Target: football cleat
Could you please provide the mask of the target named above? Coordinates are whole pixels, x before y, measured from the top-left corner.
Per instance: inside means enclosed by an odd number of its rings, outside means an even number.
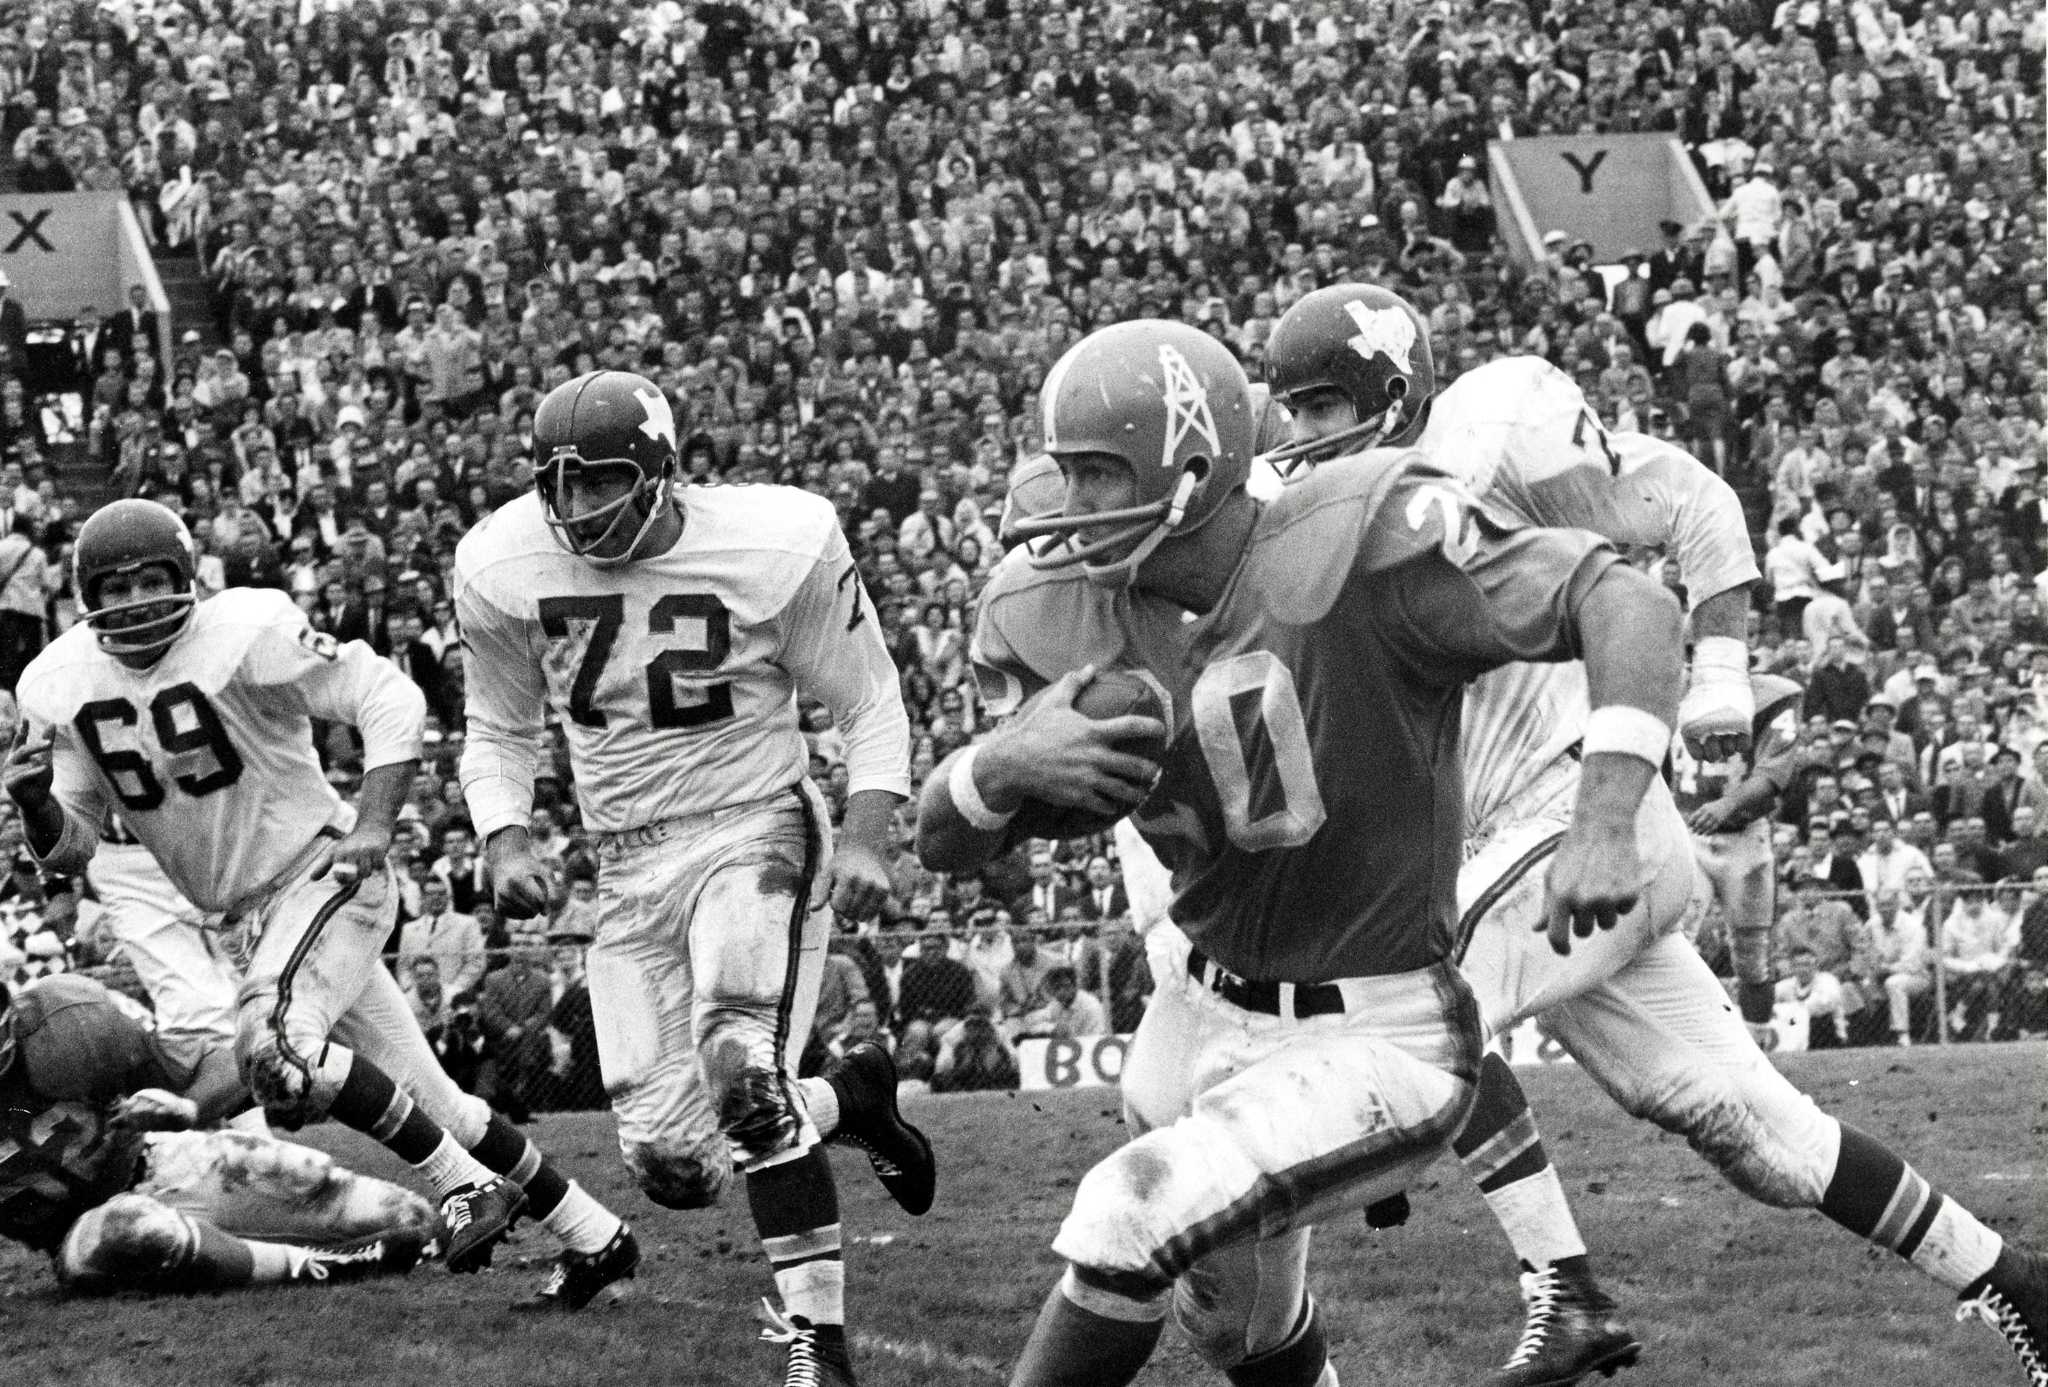
[[[1975,1317],[1998,1331],[2020,1363],[2030,1387],[2048,1387],[2048,1260],[2038,1254],[2018,1249],[2007,1242],[1990,1272],[1963,1292],[1955,1313],[1958,1322]]]
[[[1642,1345],[1615,1319],[1613,1303],[1587,1273],[1567,1273],[1554,1264],[1539,1272],[1523,1274],[1522,1283],[1527,1312],[1524,1335],[1510,1359],[1486,1378],[1488,1387],[1570,1387],[1596,1371],[1607,1377],[1637,1361]]]
[[[936,1177],[935,1160],[931,1144],[921,1131],[904,1120],[897,1104],[898,1075],[891,1055],[876,1042],[864,1042],[852,1048],[828,1077],[840,1100],[839,1126],[830,1139],[853,1146],[866,1153],[878,1179],[899,1206],[915,1217],[928,1212],[934,1200]]]
[[[423,1257],[428,1239],[422,1230],[395,1230],[369,1242],[343,1250],[309,1250],[306,1260],[294,1271],[296,1279],[320,1282],[347,1282],[385,1275],[403,1275],[409,1273]]]
[[[857,1387],[846,1345],[843,1327],[814,1325],[802,1316],[782,1314],[765,1298],[756,1314],[763,1324],[760,1340],[783,1347],[785,1354],[781,1373],[775,1380],[777,1387]]]
[[[632,1230],[623,1224],[613,1238],[599,1251],[589,1254],[566,1249],[557,1258],[546,1282],[531,1299],[513,1307],[524,1312],[581,1310],[610,1285],[635,1277],[641,1253]]]
[[[450,1271],[466,1275],[490,1266],[495,1245],[508,1234],[527,1203],[525,1190],[504,1177],[498,1177],[481,1186],[469,1185],[451,1192],[442,1202],[441,1215],[445,1233],[442,1243],[443,1257]]]

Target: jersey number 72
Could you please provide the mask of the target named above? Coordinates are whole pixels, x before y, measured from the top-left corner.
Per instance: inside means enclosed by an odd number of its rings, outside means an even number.
[[[703,729],[731,719],[734,715],[730,681],[694,685],[699,697],[693,702],[679,698],[678,677],[699,676],[716,671],[730,653],[730,613],[720,599],[713,594],[671,594],[656,600],[648,614],[649,635],[661,636],[687,633],[687,623],[702,622],[701,643],[662,650],[647,663],[644,673],[651,727],[674,730]],[[595,728],[608,727],[607,712],[595,706],[597,689],[625,619],[623,594],[546,597],[538,601],[538,615],[545,634],[553,640],[571,640],[573,621],[591,624],[569,691],[569,715],[578,725]]]

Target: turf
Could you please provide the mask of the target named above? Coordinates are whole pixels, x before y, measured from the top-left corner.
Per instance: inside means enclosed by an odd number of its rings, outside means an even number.
[[[46,1266],[18,1249],[0,1250],[0,1382],[78,1387],[463,1384],[756,1384],[771,1380],[773,1355],[755,1342],[751,1306],[772,1289],[738,1193],[714,1213],[675,1214],[651,1208],[623,1182],[606,1118],[545,1118],[532,1129],[569,1168],[635,1221],[648,1256],[630,1297],[574,1317],[532,1319],[507,1309],[536,1286],[551,1248],[544,1234],[526,1227],[490,1274],[460,1279],[431,1266],[404,1280],[199,1297],[72,1302],[59,1299]],[[1951,1295],[1891,1256],[1870,1250],[1812,1213],[1763,1210],[1739,1197],[1674,1139],[1625,1119],[1573,1068],[1522,1071],[1597,1260],[1649,1351],[1615,1387],[1737,1382],[1782,1387],[1900,1387],[2020,1381],[2019,1371],[1990,1330],[1951,1323]],[[1045,1246],[1081,1173],[1122,1136],[1110,1090],[910,1100],[942,1154],[941,1203],[925,1220],[909,1220],[885,1200],[857,1156],[838,1153],[863,1385],[873,1387],[999,1382],[1058,1267]],[[1416,1191],[1409,1225],[1376,1233],[1355,1218],[1319,1231],[1313,1275],[1345,1383],[1471,1387],[1511,1348],[1522,1319],[1508,1250],[1455,1166],[1440,1164]],[[2048,1236],[2048,1045],[1787,1056],[1787,1069],[1828,1109],[1882,1137],[1999,1230],[2038,1244]],[[1143,1383],[1218,1382],[1169,1337]],[[312,1136],[361,1168],[391,1173],[381,1151],[328,1127]]]

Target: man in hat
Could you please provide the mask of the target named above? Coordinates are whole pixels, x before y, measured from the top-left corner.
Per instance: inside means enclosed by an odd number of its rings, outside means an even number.
[[[1687,341],[1687,335],[1695,324],[1705,323],[1707,315],[1697,298],[1693,279],[1682,277],[1673,281],[1670,289],[1671,301],[1653,315],[1646,329],[1646,342],[1666,370],[1675,364]]]
[[[1438,200],[1438,206],[1448,214],[1451,241],[1456,248],[1468,254],[1483,253],[1492,242],[1497,222],[1489,188],[1474,157],[1467,154],[1458,161],[1457,170]]]
[[[1701,267],[1693,253],[1683,240],[1683,226],[1677,220],[1665,219],[1658,223],[1662,241],[1658,249],[1649,256],[1647,276],[1652,290],[1670,289],[1677,280],[1695,274]]]
[[[1759,160],[1752,169],[1750,177],[1734,188],[1719,210],[1720,218],[1730,225],[1737,249],[1737,276],[1745,282],[1760,257],[1773,251],[1783,218],[1782,198],[1775,183],[1775,168],[1768,160]]]

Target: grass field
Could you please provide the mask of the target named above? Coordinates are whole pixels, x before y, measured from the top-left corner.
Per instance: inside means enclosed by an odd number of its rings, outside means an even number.
[[[60,1301],[46,1266],[15,1248],[0,1253],[0,1383],[73,1387],[466,1384],[755,1384],[771,1379],[772,1353],[754,1343],[750,1308],[771,1286],[737,1191],[721,1211],[685,1216],[651,1208],[623,1183],[605,1117],[543,1119],[533,1130],[565,1164],[635,1221],[648,1257],[629,1297],[572,1318],[527,1319],[506,1309],[536,1286],[551,1248],[529,1225],[484,1276],[459,1279],[431,1266],[404,1280],[183,1299]],[[1649,1352],[1615,1387],[1740,1383],[1771,1387],[1921,1387],[2018,1382],[2019,1371],[1990,1330],[1950,1322],[1951,1296],[1893,1257],[1870,1250],[1813,1214],[1764,1210],[1738,1197],[1676,1140],[1625,1119],[1571,1067],[1523,1072],[1594,1252]],[[907,1105],[936,1141],[943,1162],[939,1206],[924,1220],[909,1220],[884,1199],[857,1157],[839,1153],[861,1381],[868,1387],[921,1387],[999,1382],[1058,1266],[1045,1247],[1081,1172],[1121,1139],[1113,1091],[917,1100]],[[1508,1249],[1459,1171],[1446,1162],[1414,1194],[1415,1217],[1402,1229],[1373,1233],[1358,1219],[1319,1232],[1314,1274],[1342,1379],[1351,1387],[1472,1385],[1511,1348],[1522,1321]],[[1787,1056],[1787,1069],[1832,1112],[1888,1139],[1928,1176],[2008,1235],[2048,1242],[2048,1045]],[[1169,1337],[1146,1384],[1218,1382]],[[361,1168],[392,1173],[383,1152],[327,1127],[315,1137]]]

